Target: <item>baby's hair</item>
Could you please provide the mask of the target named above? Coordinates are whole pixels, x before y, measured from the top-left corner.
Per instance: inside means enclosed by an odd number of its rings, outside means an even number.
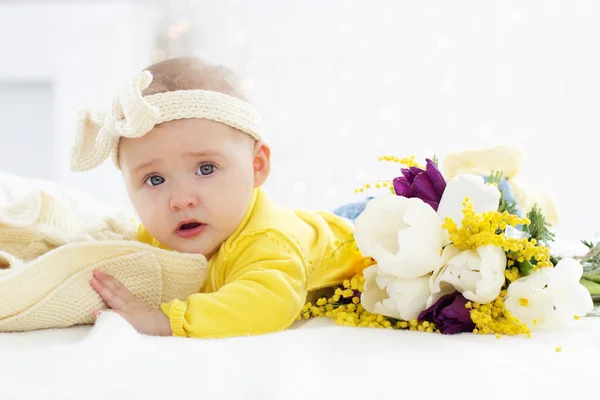
[[[248,102],[248,98],[243,92],[240,80],[233,72],[224,66],[211,64],[200,58],[194,57],[178,57],[165,60],[154,64],[146,68],[154,77],[149,87],[142,92],[143,96],[179,90],[208,90],[223,93],[242,100]]]

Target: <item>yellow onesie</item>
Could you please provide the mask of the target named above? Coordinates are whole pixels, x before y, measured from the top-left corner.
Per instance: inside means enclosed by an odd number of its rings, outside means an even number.
[[[353,228],[349,223],[332,214],[321,212],[310,212],[280,207],[271,201],[262,188],[254,190],[250,205],[239,227],[221,246],[208,262],[209,273],[201,292],[190,296],[186,299],[177,299],[161,305],[161,309],[170,319],[173,335],[201,338],[219,338],[252,334],[262,334],[284,330],[290,327],[299,314],[308,297],[317,290],[337,285],[352,277],[360,265],[364,265],[364,259],[353,248],[349,242]],[[162,246],[140,225],[138,240],[156,246]]]

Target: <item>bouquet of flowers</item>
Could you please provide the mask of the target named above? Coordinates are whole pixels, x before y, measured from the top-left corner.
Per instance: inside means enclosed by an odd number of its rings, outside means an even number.
[[[319,298],[315,304],[307,303],[300,318],[328,317],[343,325],[405,329],[452,334],[464,332],[503,335],[530,335],[531,330],[552,329],[570,324],[592,311],[593,303],[590,293],[580,282],[583,272],[582,264],[574,258],[557,259],[552,256],[548,244],[555,238],[540,208],[535,205],[525,214],[509,193],[502,173],[490,171],[489,176],[461,173],[446,179],[440,171],[435,158],[427,159],[424,166],[418,165],[413,158],[384,157],[402,164],[401,175],[390,182],[379,182],[376,186],[389,188],[390,192],[371,199],[355,221],[354,243],[356,251],[366,258],[364,268],[337,289],[331,298]]]

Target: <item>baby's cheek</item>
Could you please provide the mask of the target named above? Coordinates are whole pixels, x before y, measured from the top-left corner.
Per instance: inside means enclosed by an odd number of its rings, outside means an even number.
[[[158,227],[160,227],[161,223],[160,214],[156,207],[154,207],[146,201],[137,201],[133,203],[134,208],[140,219],[142,224],[146,227],[147,230],[156,232]]]
[[[155,231],[161,231],[161,227],[165,226],[164,225],[164,218],[157,210],[149,209],[145,209],[143,213],[140,216],[140,218],[146,221],[146,225],[150,227]]]

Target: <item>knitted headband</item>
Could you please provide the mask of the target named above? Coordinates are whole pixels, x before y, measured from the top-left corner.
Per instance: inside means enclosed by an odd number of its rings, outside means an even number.
[[[153,77],[149,71],[144,71],[137,74],[129,84],[119,89],[114,96],[112,108],[109,112],[85,110],[79,112],[74,146],[72,150],[71,169],[75,171],[85,171],[99,166],[112,154],[113,163],[119,168],[118,145],[121,137],[138,138],[143,136],[158,124],[176,119],[195,118],[207,119],[223,123],[246,133],[257,140],[261,139],[263,130],[261,117],[257,110],[249,104],[231,96],[216,92],[204,90],[181,90],[142,96],[142,91],[150,85]]]

